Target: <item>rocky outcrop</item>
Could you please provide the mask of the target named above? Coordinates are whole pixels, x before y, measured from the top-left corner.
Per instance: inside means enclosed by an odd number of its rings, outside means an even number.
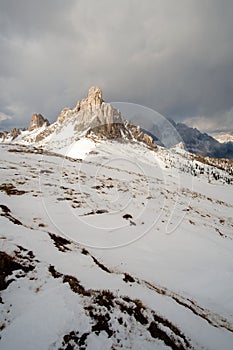
[[[21,134],[21,131],[17,128],[13,128],[10,132],[4,131],[0,132],[0,138],[1,142],[5,142],[5,141],[9,142],[14,140],[17,136]]]
[[[91,87],[88,92],[88,97],[78,102],[76,106],[77,111],[82,110],[86,110],[91,113],[98,109],[100,109],[103,102],[102,95],[102,90],[98,87]]]
[[[72,115],[74,114],[73,110],[72,110],[68,108],[64,108],[61,112],[57,119],[57,121],[60,125],[61,124]]]
[[[39,142],[46,138],[47,137],[51,134],[52,134],[53,130],[54,129],[46,128],[44,130],[37,135],[36,134],[35,141],[35,142]]]
[[[17,128],[13,128],[10,132],[9,135],[12,140],[14,140],[19,134],[20,136],[21,131]]]
[[[50,125],[49,121],[40,114],[36,114],[36,113],[32,115],[32,118],[28,128],[28,131],[33,131],[35,129],[42,127],[44,125],[48,126]]]
[[[91,87],[88,92],[88,93],[87,97],[77,102],[76,106],[74,109],[64,108],[61,112],[57,119],[57,123],[61,124],[74,115],[78,113],[82,115],[84,114],[86,118],[96,112],[101,108],[103,102],[101,89],[97,87]],[[79,117],[79,121],[83,120]]]
[[[0,138],[3,143],[7,137],[8,133],[7,131],[4,131],[0,132]]]
[[[91,107],[87,109],[80,109],[77,120],[76,127],[75,127],[77,131],[82,131],[86,130],[95,129],[98,127],[105,127],[102,129],[108,130],[109,132],[109,128],[111,124],[120,124],[124,123],[124,119],[121,115],[121,113],[110,105],[110,104],[102,102],[101,106],[98,108],[95,107],[94,109]]]
[[[135,128],[134,124],[131,128],[132,129],[132,133],[134,137],[137,141],[145,143],[145,144],[151,148],[156,148],[157,146],[152,137],[153,136],[148,135],[147,133],[143,132],[139,126],[136,126]]]
[[[156,149],[158,147],[151,136],[142,131],[140,127],[130,123],[125,120],[120,121],[122,122],[115,122],[102,124],[93,128],[89,129],[86,136],[96,139],[94,138],[109,140],[115,140],[123,142],[129,142],[127,141],[136,142],[141,142],[145,144],[150,148]]]

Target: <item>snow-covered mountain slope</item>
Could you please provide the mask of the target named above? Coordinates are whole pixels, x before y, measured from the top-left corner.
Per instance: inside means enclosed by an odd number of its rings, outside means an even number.
[[[1,296],[0,345],[1,349],[108,349],[232,349],[233,337],[233,216],[232,163],[208,158],[197,158],[180,149],[167,150],[163,148],[149,149],[145,143],[103,140],[89,144],[90,138],[82,138],[82,147],[70,146],[69,155],[79,159],[79,151],[83,154],[82,161],[52,154],[39,148],[9,144],[1,145],[0,219],[1,223],[0,284]]]
[[[221,143],[225,143],[232,142],[233,144],[233,133],[229,132],[228,133],[226,132],[223,132],[215,134],[211,135],[219,142]]]

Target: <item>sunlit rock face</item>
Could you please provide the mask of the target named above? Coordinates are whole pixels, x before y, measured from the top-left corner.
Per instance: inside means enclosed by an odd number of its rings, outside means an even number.
[[[99,87],[91,87],[88,92],[87,97],[78,102],[74,109],[64,108],[58,117],[57,122],[60,126],[73,123],[75,132],[77,135],[84,132],[86,136],[96,139],[106,139],[110,140],[119,139],[126,141],[139,141],[144,143],[150,147],[156,148],[153,138],[149,135],[143,132],[140,127],[131,123],[124,118],[119,110],[115,109],[112,105],[104,101],[102,91]]]
[[[32,131],[43,126],[45,124],[47,126],[48,126],[50,125],[49,121],[40,114],[36,114],[36,113],[32,115],[32,118],[28,128],[28,131]]]

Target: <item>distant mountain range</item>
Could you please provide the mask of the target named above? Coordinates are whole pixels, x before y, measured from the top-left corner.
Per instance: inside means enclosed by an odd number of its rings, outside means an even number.
[[[198,129],[190,127],[183,123],[177,123],[172,120],[168,120],[164,118],[151,124],[148,128],[149,131],[143,130],[153,137],[154,141],[159,145],[164,147],[169,148],[173,147],[179,144],[183,148],[187,151],[198,155],[207,156],[218,158],[226,158],[233,159],[233,133],[221,133],[217,135],[209,135],[209,134],[200,132]]]
[[[201,155],[206,156],[210,156],[218,158],[228,158],[233,159],[233,142],[223,142],[211,136],[206,133],[201,133],[198,129],[189,127],[182,123],[173,123],[175,127],[182,139],[185,146],[185,149],[192,153]],[[233,135],[231,140],[233,141]]]

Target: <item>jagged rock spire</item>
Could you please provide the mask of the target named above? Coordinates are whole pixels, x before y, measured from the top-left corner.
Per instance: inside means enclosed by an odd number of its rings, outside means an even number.
[[[93,111],[100,108],[103,102],[102,95],[102,90],[98,87],[91,87],[88,92],[88,94],[86,98],[80,101],[78,101],[77,106],[76,105],[77,110],[88,110],[92,112]]]
[[[32,130],[42,127],[45,123],[46,126],[49,126],[50,125],[49,121],[40,114],[36,114],[36,113],[32,115],[32,118],[28,128],[29,131],[33,131]]]

